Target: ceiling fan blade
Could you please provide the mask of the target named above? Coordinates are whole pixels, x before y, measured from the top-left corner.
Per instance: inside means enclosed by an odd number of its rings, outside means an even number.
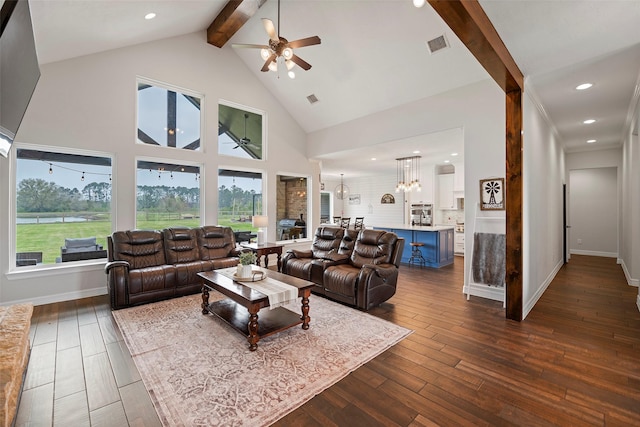
[[[269,64],[276,59],[276,54],[272,54],[266,61],[261,69],[262,73],[263,72],[269,71]]]
[[[264,18],[262,18],[263,24],[265,29],[271,40],[275,41],[279,41],[279,38],[275,27],[273,23],[270,19]]]
[[[252,48],[265,49],[269,49],[269,46],[265,45],[253,44],[232,44],[232,47],[235,48]]]
[[[291,60],[303,69],[305,70],[309,70],[312,66],[308,63],[296,55],[294,53],[291,59]]]
[[[321,39],[317,36],[314,36],[310,37],[297,40],[292,41],[288,43],[288,46],[293,49],[307,46],[316,45],[321,43]]]

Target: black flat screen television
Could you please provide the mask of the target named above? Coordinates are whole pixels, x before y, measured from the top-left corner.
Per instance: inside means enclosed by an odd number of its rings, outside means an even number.
[[[40,71],[37,56],[29,5],[28,0],[5,0],[0,11],[0,155],[7,157],[9,151],[40,76]]]

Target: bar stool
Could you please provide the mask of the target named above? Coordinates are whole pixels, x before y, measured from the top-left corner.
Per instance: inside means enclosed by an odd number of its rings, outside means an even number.
[[[425,244],[421,242],[411,242],[410,245],[412,247],[412,251],[411,256],[409,260],[409,265],[418,264],[422,267],[426,266],[426,260],[423,256],[421,251],[421,247]]]

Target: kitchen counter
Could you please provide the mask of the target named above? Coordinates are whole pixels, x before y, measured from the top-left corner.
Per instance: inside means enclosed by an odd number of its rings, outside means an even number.
[[[423,243],[421,250],[423,256],[427,267],[433,267],[437,268],[452,264],[454,256],[454,225],[422,226],[415,226],[404,224],[391,224],[381,227],[374,226],[373,228],[394,232],[400,237],[405,239],[405,243],[403,252],[401,262],[408,263],[411,258],[413,247],[409,244],[412,242],[419,242]]]
[[[419,231],[433,231],[452,230],[456,227],[453,225],[446,225],[426,226],[422,226],[406,224],[389,224],[391,225],[379,226],[372,226],[373,229],[383,229],[387,230],[392,229],[398,230]]]

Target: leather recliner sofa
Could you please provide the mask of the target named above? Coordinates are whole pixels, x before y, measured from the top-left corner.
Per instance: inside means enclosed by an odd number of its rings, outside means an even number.
[[[162,230],[135,230],[114,232],[108,239],[108,262],[105,266],[112,310],[195,293],[202,290],[202,282],[197,273],[216,269],[236,266],[239,261],[232,229],[228,227],[214,226],[204,226],[196,228],[176,227]]]
[[[315,233],[311,249],[306,251],[290,250],[284,255],[282,271],[287,274],[314,282],[316,286],[311,291],[350,305],[366,311],[389,299],[395,294],[401,256],[404,246],[404,239],[400,238],[394,233],[381,230],[371,230],[367,229],[358,231],[335,227],[319,227]]]

